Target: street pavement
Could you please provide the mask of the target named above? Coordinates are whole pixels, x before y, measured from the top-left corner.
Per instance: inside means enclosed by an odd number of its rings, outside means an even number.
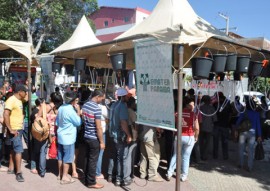
[[[196,164],[192,163],[190,168],[188,181],[181,183],[180,191],[185,191],[252,191],[270,190],[270,164],[269,160],[270,148],[270,141],[264,143],[264,148],[266,148],[266,159],[263,161],[254,161],[254,169],[251,173],[245,170],[237,168],[237,143],[230,141],[230,148],[229,152],[230,156],[229,160],[217,159],[210,158],[205,164]],[[48,160],[47,166],[48,168],[45,178],[41,178],[40,176],[30,173],[29,166],[24,161],[22,164],[22,169],[25,182],[21,183],[17,182],[14,175],[9,175],[3,172],[0,173],[0,191],[22,191],[26,190],[43,191],[53,190],[66,191],[74,191],[78,190],[82,191],[90,189],[85,187],[82,181],[78,180],[73,184],[61,185],[57,178],[57,160]],[[135,174],[134,183],[127,187],[116,187],[111,183],[109,183],[105,180],[99,180],[99,182],[105,185],[104,188],[99,190],[110,191],[143,191],[147,190],[152,191],[175,191],[175,178],[172,178],[170,182],[165,181],[163,182],[150,182],[138,178],[138,169],[135,169]],[[165,161],[161,161],[159,172],[164,179],[166,170],[166,165]],[[83,150],[80,155],[81,159],[78,164],[78,171],[81,172],[83,167]],[[105,161],[107,158],[105,154]]]

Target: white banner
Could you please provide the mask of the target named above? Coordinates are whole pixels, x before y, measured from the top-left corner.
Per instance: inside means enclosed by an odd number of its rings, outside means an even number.
[[[135,42],[135,57],[136,67],[137,89],[137,123],[150,126],[162,128],[164,129],[175,130],[174,104],[173,95],[172,72],[172,45],[162,43],[156,40],[140,40]]]

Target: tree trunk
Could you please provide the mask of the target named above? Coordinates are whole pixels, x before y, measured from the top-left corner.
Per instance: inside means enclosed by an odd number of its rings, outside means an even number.
[[[36,57],[36,55],[37,55],[43,41],[45,36],[46,36],[46,34],[42,34],[39,39],[37,46],[35,48],[35,53],[34,51]]]

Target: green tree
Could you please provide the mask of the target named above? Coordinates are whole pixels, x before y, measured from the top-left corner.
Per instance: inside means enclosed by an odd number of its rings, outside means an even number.
[[[98,9],[98,5],[97,0],[0,0],[0,39],[10,40],[25,41],[33,44],[36,54],[40,52],[49,52],[68,39],[76,27],[83,14],[87,16]],[[90,20],[91,27],[94,24]]]
[[[257,78],[249,81],[251,88],[252,91],[257,91],[263,93],[268,93],[270,89],[269,87],[270,82],[269,78],[265,78],[259,77]]]

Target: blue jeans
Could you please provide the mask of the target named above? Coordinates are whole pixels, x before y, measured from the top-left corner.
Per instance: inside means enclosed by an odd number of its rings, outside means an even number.
[[[182,177],[186,177],[185,178],[188,176],[188,172],[190,161],[190,157],[195,141],[195,140],[194,136],[182,136],[182,156],[181,171]],[[177,145],[177,141],[175,138],[174,145],[174,151],[170,164],[169,169],[167,173],[168,177],[171,177],[173,174],[176,167],[176,155]]]
[[[244,152],[246,144],[246,140],[247,141],[248,147],[248,168],[251,169],[252,169],[253,165],[254,151],[255,147],[255,143],[256,135],[255,137],[255,132],[252,128],[252,130],[246,132],[240,133],[239,138],[239,164],[242,168],[244,165]]]
[[[18,134],[16,137],[14,135],[10,135],[11,137],[10,141],[11,140],[12,149],[16,154],[21,153],[23,153],[24,149],[23,150],[22,136],[23,130],[17,130]]]
[[[108,175],[113,176],[115,175],[116,158],[116,152],[115,141],[114,143],[113,138],[108,136],[109,137],[108,141],[108,145],[107,143],[109,150],[109,157],[108,172],[107,171]]]
[[[117,141],[115,144],[116,152],[117,167],[116,180],[125,181],[127,181],[131,179],[130,176],[130,171],[131,165],[127,163],[127,160],[129,148],[127,143],[121,141]]]
[[[102,172],[102,165],[103,157],[104,149],[100,149],[97,163],[96,174],[98,176],[100,176]],[[103,136],[104,144],[106,144],[106,133],[103,133]]]
[[[33,147],[32,151],[31,166],[31,170],[34,169],[36,169],[36,164],[38,160],[39,162],[39,171],[41,175],[44,175],[46,172],[46,163],[47,147],[47,143],[49,142],[45,141],[39,142],[39,141],[33,138]]]

